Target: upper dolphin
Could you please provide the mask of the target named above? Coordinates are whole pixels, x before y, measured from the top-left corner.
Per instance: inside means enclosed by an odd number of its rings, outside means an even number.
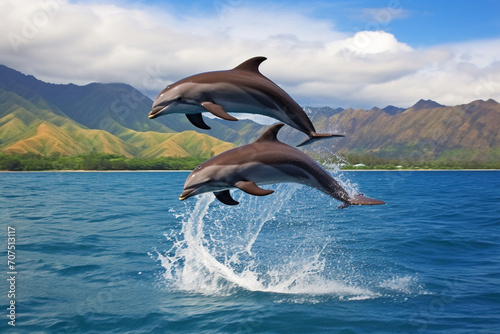
[[[384,204],[386,202],[366,197],[361,194],[352,197],[337,183],[333,177],[314,160],[299,150],[277,140],[277,133],[284,124],[279,123],[270,127],[253,143],[224,152],[206,161],[197,167],[188,177],[185,182],[184,190],[178,199],[183,200],[195,195],[207,192],[213,192],[219,201],[228,205],[235,205],[239,203],[230,196],[229,188],[237,188],[251,195],[262,196],[272,194],[273,190],[261,189],[259,185],[289,182],[303,184],[315,188],[344,203],[341,207],[352,205],[373,205]]]
[[[330,134],[322,134],[316,133],[314,126],[304,111],[285,91],[259,72],[259,66],[267,57],[254,57],[229,70],[209,72],[194,75],[183,79],[167,86],[155,99],[152,110],[149,114],[149,118],[154,118],[163,114],[184,113],[192,124],[203,129],[210,129],[201,116],[201,112],[209,112],[216,116],[227,120],[236,121],[235,117],[231,116],[226,112],[259,114],[274,118],[308,135],[309,139],[299,145],[305,145],[317,139],[328,137],[340,137],[344,135]]]

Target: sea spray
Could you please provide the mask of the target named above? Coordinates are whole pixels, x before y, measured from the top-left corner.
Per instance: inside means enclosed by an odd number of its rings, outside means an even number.
[[[322,166],[327,170],[346,191],[351,197],[359,193],[358,185],[351,180],[342,172],[341,167],[349,163],[345,158],[338,154],[335,148],[336,143],[341,140],[348,140],[348,138],[330,138],[332,139],[320,141],[308,146],[304,147],[305,153],[306,153],[314,157],[317,161],[321,162]],[[329,121],[320,129],[316,129],[323,133],[342,133],[343,131],[339,128],[337,124],[331,123]]]
[[[171,250],[157,256],[165,270],[163,276],[168,286],[179,290],[212,295],[227,295],[242,290],[303,295],[368,296],[374,296],[372,292],[365,288],[357,286],[348,281],[334,281],[325,266],[326,259],[323,253],[333,241],[321,227],[325,223],[316,221],[303,205],[303,201],[298,199],[304,190],[311,191],[316,196],[325,196],[306,187],[294,184],[280,184],[272,187],[276,193],[265,198],[252,196],[239,192],[238,200],[241,204],[236,207],[224,206],[215,201],[213,194],[205,194],[198,197],[194,205],[184,207],[188,211],[176,217],[182,219],[181,234],[171,232],[165,236],[172,244]]]

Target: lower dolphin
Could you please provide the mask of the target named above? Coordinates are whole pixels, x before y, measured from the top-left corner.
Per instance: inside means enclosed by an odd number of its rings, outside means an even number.
[[[333,177],[314,160],[299,150],[280,142],[277,138],[277,134],[284,124],[278,123],[269,128],[253,143],[224,152],[206,161],[197,167],[187,178],[184,186],[184,190],[178,199],[183,200],[196,195],[208,192],[213,192],[218,200],[227,205],[240,204],[232,198],[229,189],[237,188],[249,194],[257,196],[266,196],[275,191],[260,188],[259,185],[282,183],[298,183],[313,187],[342,202],[341,209],[350,205],[377,205],[386,204],[383,201],[367,197],[361,194],[352,197],[337,183]]]

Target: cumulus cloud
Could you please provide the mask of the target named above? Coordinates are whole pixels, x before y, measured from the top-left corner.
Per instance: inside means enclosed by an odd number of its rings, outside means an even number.
[[[419,49],[398,41],[397,36],[384,31],[360,31],[354,34],[339,32],[331,21],[311,17],[296,10],[276,5],[264,8],[248,6],[232,1],[224,2],[211,16],[193,13],[177,13],[168,8],[96,3],[74,3],[63,0],[13,0],[0,3],[0,53],[3,64],[50,82],[84,84],[92,82],[126,82],[152,97],[169,83],[195,73],[206,71],[232,68],[251,56],[262,55],[270,58],[260,66],[262,72],[286,90],[303,106],[362,107],[393,105],[408,107],[421,98],[432,99],[444,104],[458,104],[481,98],[494,98],[500,101],[500,56],[497,47],[499,40],[483,41]],[[407,14],[396,10],[389,19],[383,9],[372,9],[371,14],[387,21],[379,21],[385,24]]]

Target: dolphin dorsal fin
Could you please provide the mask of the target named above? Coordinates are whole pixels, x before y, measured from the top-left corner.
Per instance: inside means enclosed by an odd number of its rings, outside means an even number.
[[[258,138],[255,142],[261,142],[278,141],[277,136],[277,135],[279,131],[284,125],[283,123],[278,123],[273,125],[269,128],[261,135]]]
[[[241,70],[259,73],[260,74],[259,70],[259,66],[262,62],[266,60],[267,58],[262,56],[258,56],[249,59],[234,68],[236,70]]]

